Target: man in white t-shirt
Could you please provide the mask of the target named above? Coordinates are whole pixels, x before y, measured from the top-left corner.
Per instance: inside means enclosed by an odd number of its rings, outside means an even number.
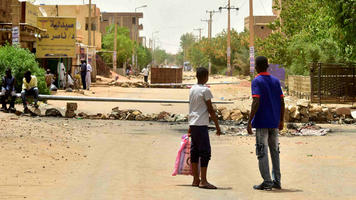
[[[144,82],[147,83],[148,82],[149,70],[146,66],[145,69],[144,67],[142,71],[144,78]]]
[[[198,84],[194,85],[190,90],[189,102],[189,133],[191,137],[191,156],[192,170],[194,178],[193,181],[192,186],[208,189],[217,189],[216,187],[208,182],[206,177],[207,173],[207,168],[211,155],[211,151],[209,135],[208,131],[209,119],[209,113],[211,118],[214,122],[217,130],[216,134],[220,136],[221,132],[220,127],[212,105],[211,100],[213,96],[209,88],[204,85],[208,82],[209,75],[208,70],[202,67],[198,67],[196,72],[196,76],[198,80]],[[201,180],[199,179],[199,175],[198,166],[199,160],[200,158],[201,174]]]

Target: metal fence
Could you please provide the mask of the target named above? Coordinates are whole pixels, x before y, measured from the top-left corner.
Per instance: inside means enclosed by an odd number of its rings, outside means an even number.
[[[310,84],[310,77],[308,76],[295,75],[292,75],[288,76],[288,87],[289,95],[294,96],[295,96],[302,99],[306,99],[310,100],[311,89]]]
[[[356,102],[356,65],[335,64],[315,63],[311,65],[310,71],[310,75],[311,97],[310,99],[312,103],[339,103]]]

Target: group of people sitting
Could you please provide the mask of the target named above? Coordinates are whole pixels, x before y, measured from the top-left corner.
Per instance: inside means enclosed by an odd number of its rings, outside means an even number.
[[[15,101],[17,96],[15,86],[16,80],[14,76],[12,74],[11,69],[7,69],[5,75],[2,79],[1,93],[0,94],[2,104],[1,111],[10,112],[14,112],[16,111],[15,106]],[[28,96],[32,96],[34,100],[34,104],[35,108],[38,108],[38,99],[39,91],[37,85],[37,78],[36,76],[31,74],[31,71],[26,71],[24,75],[22,87],[21,96],[24,108],[24,113],[29,113],[29,109],[28,109],[26,97]],[[10,106],[11,107],[7,108],[6,103],[7,99],[9,99],[10,97]]]

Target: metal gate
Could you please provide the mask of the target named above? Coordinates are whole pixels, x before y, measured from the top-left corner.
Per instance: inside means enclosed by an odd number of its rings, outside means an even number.
[[[337,64],[313,63],[310,68],[311,94],[311,103],[339,103],[356,102],[356,66],[354,65]]]

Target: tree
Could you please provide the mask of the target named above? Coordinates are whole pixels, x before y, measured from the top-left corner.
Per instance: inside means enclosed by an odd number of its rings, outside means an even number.
[[[268,57],[272,63],[281,64],[287,69],[289,73],[294,74],[307,75],[309,72],[309,64],[312,62],[356,62],[354,49],[355,43],[355,21],[354,19],[356,6],[355,1],[349,0],[344,1],[334,0],[284,0],[282,3],[281,17],[274,22],[269,27],[276,31],[263,40],[257,38],[256,45],[257,55],[264,55]]]
[[[119,66],[121,66],[126,62],[131,59],[132,53],[133,53],[134,43],[130,38],[130,33],[128,29],[124,27],[118,27],[117,32],[117,61]],[[106,33],[103,37],[102,42],[103,49],[112,51],[114,48],[114,32],[115,26],[111,25],[106,28]],[[107,62],[112,62],[112,54],[105,54],[103,59]]]
[[[194,44],[196,41],[196,39],[193,33],[185,33],[187,34],[183,34],[180,39],[180,47],[182,48],[184,57],[184,60],[185,62],[188,57],[188,54],[189,50]]]
[[[141,69],[146,66],[150,63],[151,63],[152,59],[152,55],[150,50],[149,49],[144,47],[141,45],[140,44],[137,50],[138,64],[140,68]]]
[[[154,59],[155,63],[159,65],[161,64],[165,64],[166,60],[168,57],[168,55],[165,50],[161,49],[159,47],[155,49],[154,54]]]
[[[39,67],[38,63],[36,61],[35,55],[27,49],[15,47],[8,45],[4,46],[0,47],[0,73],[1,77],[3,77],[7,68],[11,68],[13,76],[16,78],[16,86],[15,84],[16,91],[20,92],[22,89],[22,82],[25,71],[29,70],[37,77],[38,83],[39,92],[42,94],[50,94],[46,84],[45,79],[45,70]]]
[[[188,44],[190,45],[185,45],[186,57],[191,63],[194,68],[201,66],[207,67],[210,59],[212,63],[212,73],[225,73],[226,69],[227,55],[226,57],[227,34],[225,30],[210,40],[204,37],[201,41],[196,41],[192,44],[192,40],[188,40],[187,38],[192,38],[192,35],[184,34],[181,38],[181,47],[183,47],[182,43],[183,44]],[[232,30],[231,37],[232,63],[236,73],[245,74],[249,74],[249,60],[248,37],[248,33],[246,32],[238,33],[236,30]]]

